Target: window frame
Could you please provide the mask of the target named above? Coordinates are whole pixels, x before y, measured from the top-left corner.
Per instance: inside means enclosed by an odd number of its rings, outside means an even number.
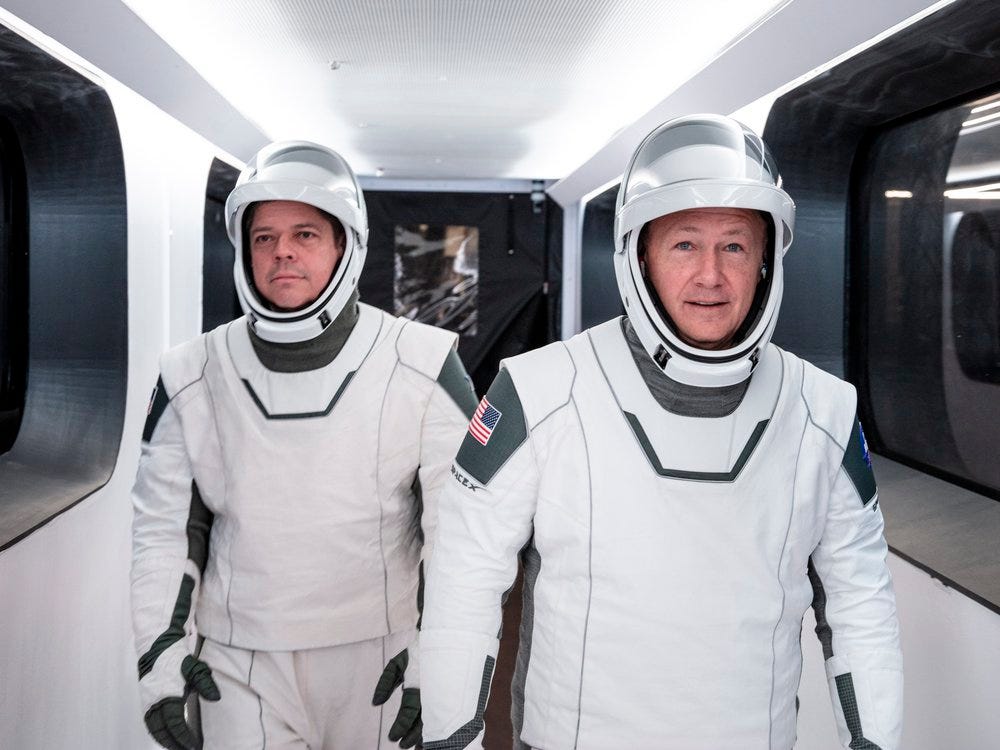
[[[4,226],[0,230],[0,349],[0,455],[6,453],[15,443],[22,419],[26,390],[28,345],[28,295],[27,214],[25,206],[26,186],[23,155],[16,131],[5,119],[0,118],[0,220]]]
[[[118,455],[125,415],[128,367],[128,226],[124,158],[118,122],[109,95],[99,82],[57,58],[7,26],[0,23],[0,53],[5,61],[0,89],[0,115],[16,132],[24,159],[27,256],[27,345],[24,403],[19,431],[10,449],[0,456],[0,551],[10,547],[104,486],[110,480]]]

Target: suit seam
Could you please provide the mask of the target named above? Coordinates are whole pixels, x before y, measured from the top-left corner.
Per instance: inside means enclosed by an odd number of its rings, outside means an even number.
[[[394,347],[396,354],[398,363],[404,367],[418,373],[425,378],[433,382],[437,382],[437,376],[433,377],[405,361],[405,360],[399,349],[399,342],[408,325],[414,321],[405,319],[398,319],[403,321],[396,336],[394,343]],[[448,350],[449,353],[453,348],[455,343],[454,341]],[[444,364],[444,360],[438,366],[439,371]],[[447,359],[447,353],[446,351],[444,359]]]
[[[573,370],[573,373],[567,391],[566,399],[556,405],[531,426],[528,421],[526,412],[524,415],[525,426],[529,435],[550,417],[570,404],[573,398],[573,390],[578,372],[574,358],[567,345],[563,342],[559,342],[565,351]]]
[[[391,632],[391,626],[389,614],[388,585],[388,573],[384,540],[384,515],[383,500],[381,490],[381,469],[377,466],[375,474],[376,496],[379,513],[379,548],[383,574],[383,589],[386,632]],[[378,414],[378,427],[376,441],[376,457],[381,456],[382,440],[382,428],[386,402],[393,379],[401,363],[397,346],[395,350],[397,355],[395,363],[387,379]],[[398,340],[403,328],[402,326],[397,334],[394,344],[398,346]]]
[[[806,423],[803,421],[798,451],[796,456],[795,469],[793,474],[791,500],[789,507],[787,523],[777,567],[777,581],[781,594],[781,608],[772,633],[771,643],[772,655],[771,682],[771,694],[769,700],[769,747],[773,747],[773,736],[774,696],[776,680],[775,675],[776,656],[775,649],[775,640],[778,629],[784,616],[787,599],[787,592],[782,580],[782,565],[788,546],[788,539],[795,510],[798,472],[806,431]]]
[[[376,496],[379,512],[379,547],[383,573],[383,589],[385,609],[385,619],[387,634],[391,630],[389,618],[388,583],[388,574],[384,540],[384,515],[383,500],[381,490],[381,472],[380,467],[375,471]],[[399,363],[397,359],[397,363],[390,374],[383,395],[379,410],[379,417],[376,444],[376,456],[381,456],[382,425],[389,388]]]
[[[588,562],[587,579],[588,583],[587,606],[584,622],[584,627],[581,652],[580,679],[577,706],[577,724],[573,748],[577,748],[579,742],[582,719],[582,702],[584,686],[584,676],[586,660],[587,638],[589,630],[593,583],[592,565],[593,555],[593,485],[589,446],[577,403],[571,392],[570,401],[575,411],[581,427],[580,431],[583,438],[588,481]]]
[[[846,445],[841,445],[839,441],[823,426],[816,421],[813,416],[809,401],[805,393],[805,381],[806,377],[805,370],[803,369],[800,382],[800,396],[805,407],[807,415],[808,421],[810,423],[828,437],[831,442],[842,452],[846,452]]]
[[[572,392],[577,373],[574,360],[567,350],[567,354],[573,367],[573,376],[569,384],[567,399],[550,410],[532,428],[528,422],[528,416],[522,405],[522,419],[525,430],[525,441],[528,445],[532,455],[532,460],[536,470],[536,474],[540,477],[540,472],[534,438],[534,432],[538,429],[547,421],[561,411],[572,404]],[[496,470],[493,474],[494,478],[517,454],[521,448],[519,444]],[[520,396],[517,392],[517,386],[511,375],[511,382],[520,403]]]
[[[228,563],[228,575],[226,583],[226,613],[229,624],[229,635],[226,645],[233,646],[235,628],[231,606],[231,595],[233,584],[233,572],[232,553],[233,541],[230,537],[226,543],[226,555]],[[205,382],[205,397],[208,402],[209,410],[217,439],[221,458],[226,454],[225,450],[223,433],[219,426],[217,409],[210,382],[206,377]],[[229,489],[225,471],[221,475],[223,484],[222,503],[223,508],[228,506]],[[209,340],[210,333],[205,335],[205,361],[202,372],[203,377],[210,359]],[[192,457],[188,454],[188,460],[191,467],[192,478],[196,480],[194,476],[194,463]],[[226,335],[233,324],[231,322],[226,328]],[[206,572],[208,567],[208,559],[206,559]],[[187,453],[187,446],[185,442],[185,452]],[[228,352],[228,339],[226,339]],[[210,531],[209,542],[212,535]]]
[[[260,692],[253,689],[252,684],[252,675],[256,654],[256,650],[251,650],[250,655],[250,664],[248,669],[247,682],[247,687],[257,695],[257,699],[259,712],[258,718],[261,731],[261,750],[266,750],[267,743],[265,726],[263,718],[263,700]]]
[[[375,750],[379,750],[382,732],[384,717],[384,712],[385,702],[384,702],[378,706],[379,714],[379,719],[377,723],[377,729],[375,741]],[[381,649],[382,657],[381,661],[382,665],[386,665],[388,663],[388,659],[386,649],[386,637],[381,638]],[[402,685],[399,686],[402,690]]]
[[[379,449],[381,438],[381,417],[390,384],[398,368],[404,368],[415,373],[431,383],[431,387],[429,391],[421,413],[418,452],[418,464],[416,468],[416,476],[419,480],[419,457],[422,452],[424,427],[435,393],[436,378],[432,378],[422,371],[404,361],[399,349],[399,341],[409,322],[405,320],[400,327],[394,342],[394,350],[396,354],[396,363],[390,375],[380,411],[379,434]],[[380,513],[380,550],[382,552],[383,566],[385,570],[385,557],[382,542],[382,518],[381,497],[379,497]],[[386,619],[387,631],[389,627],[388,613],[389,609],[386,571],[385,593],[386,607]]]
[[[172,396],[168,396],[168,404],[178,397],[188,389],[204,379],[209,357],[208,350],[208,338],[209,334],[203,334],[204,358],[201,369],[198,376],[183,386]],[[161,374],[163,369],[161,364]],[[166,382],[163,387],[166,388]],[[176,405],[174,408],[177,409]]]

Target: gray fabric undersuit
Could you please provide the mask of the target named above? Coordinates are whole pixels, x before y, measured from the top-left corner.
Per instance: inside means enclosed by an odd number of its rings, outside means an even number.
[[[644,381],[657,403],[668,412],[687,417],[702,417],[709,418],[729,415],[739,406],[749,386],[750,378],[734,385],[715,388],[692,386],[677,382],[666,376],[645,350],[628,319],[623,317],[622,324],[623,331],[634,361]]]
[[[250,338],[254,350],[263,365],[270,371],[288,373],[302,372],[318,369],[329,364],[341,350],[358,320],[359,312],[358,305],[359,293],[355,290],[340,313],[320,335],[306,341],[287,343],[270,342],[259,337],[248,322]]]

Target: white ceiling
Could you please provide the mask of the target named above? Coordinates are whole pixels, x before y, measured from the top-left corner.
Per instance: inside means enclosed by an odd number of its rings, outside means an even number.
[[[360,174],[372,175],[381,167],[388,178],[452,179],[521,178],[558,179],[582,164],[623,128],[647,112],[752,27],[791,0],[279,0],[124,0],[125,4],[269,138],[304,138],[326,143],[344,154]]]

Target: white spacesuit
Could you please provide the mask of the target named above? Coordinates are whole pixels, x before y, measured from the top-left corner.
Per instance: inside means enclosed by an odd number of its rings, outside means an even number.
[[[693,116],[663,124],[642,143],[624,175],[616,219],[616,272],[627,315],[562,342],[507,360],[477,411],[439,502],[438,536],[429,572],[420,641],[425,750],[478,747],[497,649],[502,597],[515,578],[518,553],[524,550],[525,594],[520,650],[513,686],[515,745],[543,750],[789,750],[795,743],[801,624],[806,607],[814,605],[840,736],[844,748],[898,749],[901,734],[902,674],[897,622],[877,493],[856,411],[855,389],[770,343],[782,289],[781,257],[790,244],[794,209],[762,140],[727,117]],[[655,218],[702,206],[748,209],[767,215],[770,238],[752,307],[734,342],[717,351],[686,343],[646,278],[640,231]]]
[[[397,318],[357,302],[357,281],[366,255],[367,221],[362,194],[346,161],[328,149],[302,141],[267,146],[247,165],[226,205],[228,228],[237,251],[234,275],[245,316],[169,351],[161,358],[161,377],[150,406],[133,500],[135,509],[132,594],[143,708],[152,735],[167,748],[189,747],[194,740],[184,719],[183,699],[192,688],[201,695],[207,747],[358,747],[375,745],[395,713],[372,705],[371,691],[391,656],[409,647],[417,621],[420,569],[436,516],[434,501],[476,402],[455,348],[455,334]],[[245,242],[244,211],[262,201],[295,201],[325,211],[345,228],[343,255],[319,296],[301,310],[278,310],[255,287]],[[409,731],[419,732],[419,702],[413,668],[406,675]],[[199,658],[192,650],[193,627],[206,641]],[[396,684],[389,679],[382,701]]]

